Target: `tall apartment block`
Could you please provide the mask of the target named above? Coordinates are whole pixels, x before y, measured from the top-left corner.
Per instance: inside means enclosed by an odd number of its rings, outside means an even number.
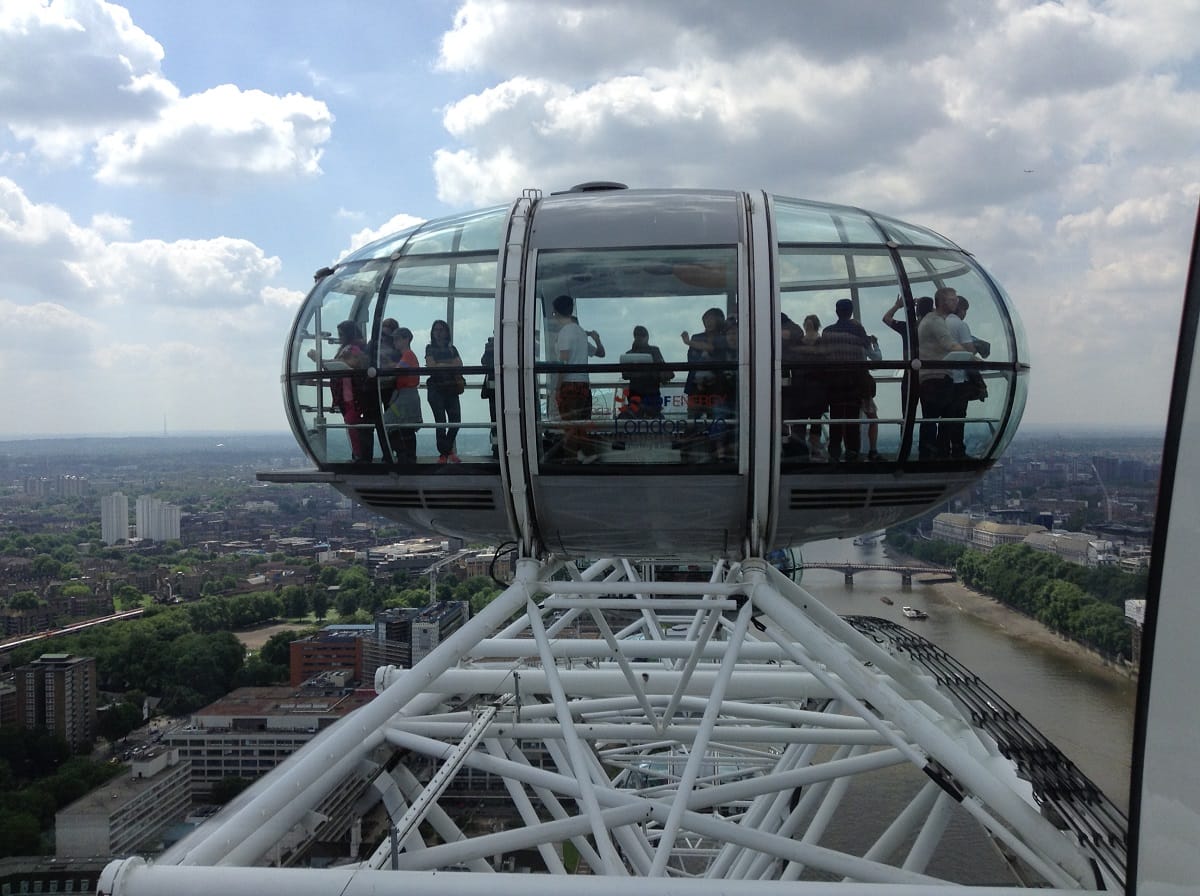
[[[138,497],[135,508],[135,517],[137,537],[157,541],[179,540],[180,536],[181,509],[148,495]]]
[[[14,681],[16,686],[18,723],[26,728],[42,727],[60,736],[75,750],[90,744],[97,730],[97,709],[98,693],[95,658],[65,654],[43,654],[40,658],[15,670]]]
[[[129,538],[129,506],[128,499],[122,492],[116,492],[101,499],[101,516],[102,538],[105,544],[112,544]]]

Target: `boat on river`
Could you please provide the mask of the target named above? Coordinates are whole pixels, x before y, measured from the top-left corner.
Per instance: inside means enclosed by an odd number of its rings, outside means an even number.
[[[880,597],[881,602],[888,605],[893,605],[895,601],[888,596],[885,595]]]
[[[907,618],[919,620],[928,618],[928,614],[922,610],[908,606],[902,606],[902,612]]]

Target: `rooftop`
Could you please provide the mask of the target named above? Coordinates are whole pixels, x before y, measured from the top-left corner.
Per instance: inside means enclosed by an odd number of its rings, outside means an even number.
[[[160,745],[151,749],[143,759],[133,763],[130,772],[125,772],[102,785],[65,807],[60,812],[75,815],[99,815],[107,817],[113,810],[130,802],[141,793],[150,789],[164,772],[178,767],[179,762],[170,762],[158,772],[149,775],[137,776],[133,773],[138,766],[142,766],[167,752],[169,748]]]
[[[192,718],[198,721],[208,717],[270,717],[303,716],[307,718],[320,715],[341,717],[369,701],[372,695],[345,689],[327,689],[281,686],[239,688],[194,713]]]

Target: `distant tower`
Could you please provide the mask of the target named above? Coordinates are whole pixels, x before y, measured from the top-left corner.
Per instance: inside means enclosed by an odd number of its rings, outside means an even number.
[[[101,513],[102,539],[105,544],[114,544],[118,541],[129,539],[129,510],[128,499],[122,492],[116,492],[101,499]]]

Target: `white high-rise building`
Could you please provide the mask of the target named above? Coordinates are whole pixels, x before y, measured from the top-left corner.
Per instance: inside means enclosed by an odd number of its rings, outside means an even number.
[[[138,538],[160,541],[178,540],[180,536],[181,509],[148,495],[142,495],[137,500],[135,510],[136,530]]]
[[[128,499],[122,492],[117,492],[102,498],[101,503],[101,514],[102,540],[107,544],[113,544],[118,541],[129,539],[129,512]]]

